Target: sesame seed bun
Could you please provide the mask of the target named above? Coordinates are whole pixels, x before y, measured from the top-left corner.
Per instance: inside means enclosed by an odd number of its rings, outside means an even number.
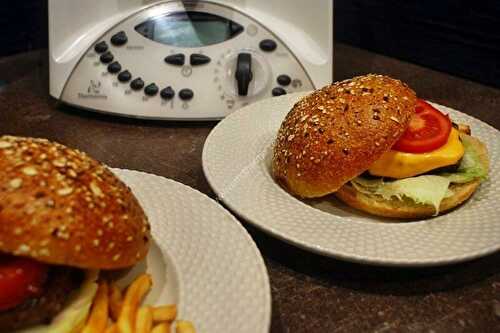
[[[396,198],[387,200],[379,196],[373,196],[362,193],[349,184],[346,184],[335,193],[335,196],[350,206],[374,215],[396,218],[406,218],[410,219],[415,218],[429,217],[437,214],[433,205],[419,204],[415,203],[411,200],[400,200]],[[460,205],[472,196],[480,184],[480,180],[475,180],[470,182],[462,184],[451,184],[450,189],[453,193],[453,195],[444,199],[440,204],[439,211],[441,213],[448,211]],[[482,164],[488,169],[489,167],[489,159],[486,146],[479,140],[470,136],[469,141],[475,147],[475,151],[479,152],[479,157]],[[466,135],[462,133],[461,136]]]
[[[332,84],[312,93],[296,103],[281,125],[274,148],[272,167],[274,178],[291,193],[304,198],[320,197],[336,191],[346,183],[366,170],[386,151],[390,149],[404,132],[415,109],[416,95],[406,84],[386,76],[378,75],[366,75]]]
[[[114,269],[132,266],[147,254],[150,240],[150,228],[143,210],[129,188],[114,175],[110,170],[84,153],[44,139],[27,138],[10,136],[0,136],[0,252],[29,257],[50,264],[64,265],[86,269]]]

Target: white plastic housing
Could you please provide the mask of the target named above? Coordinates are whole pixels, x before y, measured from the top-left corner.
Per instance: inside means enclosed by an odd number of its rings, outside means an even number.
[[[163,1],[115,0],[49,0],[50,95],[67,103],[88,109],[134,117],[161,119],[220,119],[241,106],[271,96],[271,89],[276,86],[276,76],[285,71],[301,85],[284,87],[287,92],[292,92],[317,88],[330,83],[333,77],[333,0],[304,1],[300,0],[262,0]],[[166,10],[193,9],[222,15],[246,27],[253,25],[259,27],[255,37],[247,33],[218,45],[192,49],[167,46],[147,39],[132,29],[136,24]],[[167,85],[175,86],[176,95],[173,101],[166,102],[158,96],[144,96],[143,91],[133,91],[127,86],[117,81],[116,76],[106,73],[106,65],[97,64],[99,58],[92,47],[101,40],[107,41],[115,58],[136,77],[141,77],[146,83],[154,82],[161,88]],[[254,54],[254,79],[255,93],[245,96],[235,96],[231,70],[234,63],[234,56],[243,51]],[[176,52],[206,54],[212,58],[211,63],[198,68],[192,67],[193,75],[186,77],[180,74],[183,69],[172,68],[161,61],[162,56]],[[141,45],[142,51],[131,51],[126,47],[113,47],[109,42],[111,35],[125,29],[131,47]],[[276,40],[278,48],[272,55],[259,50],[257,40],[269,37]],[[99,82],[100,91],[106,98],[79,98],[91,82]],[[196,95],[189,101],[180,101],[177,92],[183,88],[191,88]]]

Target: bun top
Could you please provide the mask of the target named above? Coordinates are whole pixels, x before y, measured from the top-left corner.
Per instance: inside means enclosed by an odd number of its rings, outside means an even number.
[[[404,132],[415,109],[416,95],[406,84],[386,76],[370,74],[335,83],[318,90],[303,98],[293,106],[280,127],[275,144],[272,165],[274,177],[292,193],[301,197],[319,197],[336,191],[346,182],[367,170],[385,151],[389,150]]]
[[[129,188],[123,183],[107,168],[84,153],[44,139],[27,138],[10,136],[0,136],[0,251],[21,256],[28,256],[45,263],[71,266],[87,269],[113,269],[131,266],[144,257],[147,253],[150,241],[150,228],[143,210]]]

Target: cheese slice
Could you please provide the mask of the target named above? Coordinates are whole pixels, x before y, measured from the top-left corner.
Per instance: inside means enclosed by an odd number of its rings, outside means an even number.
[[[432,151],[424,153],[413,153],[401,152],[393,150],[384,153],[381,158],[374,163],[369,170],[369,173],[375,176],[396,178],[397,179],[412,177],[429,171],[438,168],[455,164],[461,159],[464,153],[464,148],[459,138],[459,132],[453,127],[447,141],[442,147]]]

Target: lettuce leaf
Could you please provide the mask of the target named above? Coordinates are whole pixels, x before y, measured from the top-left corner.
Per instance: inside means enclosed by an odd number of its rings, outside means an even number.
[[[75,327],[82,323],[86,318],[90,309],[93,299],[98,289],[97,280],[99,271],[87,271],[85,279],[79,290],[75,291],[73,295],[69,299],[68,303],[62,311],[54,318],[50,324],[46,325],[40,325],[25,329],[15,331],[12,333],[69,333],[74,331]]]
[[[367,195],[379,196],[387,200],[394,198],[401,200],[409,199],[418,204],[428,204],[434,206],[436,210],[436,216],[439,212],[439,208],[441,201],[445,198],[453,195],[453,191],[449,189],[450,183],[466,183],[478,179],[484,180],[487,176],[487,167],[481,161],[479,154],[469,136],[461,136],[462,142],[464,146],[464,153],[457,171],[453,173],[443,173],[435,175],[423,175],[396,180],[384,180],[383,178],[367,179],[362,177],[358,177],[350,181],[352,185],[358,191]]]
[[[405,197],[411,199],[418,204],[428,204],[434,206],[436,210],[436,215],[439,211],[439,207],[442,200],[446,197],[452,195],[448,188],[451,181],[444,177],[433,175],[424,175],[422,176],[412,177],[398,180],[385,182],[382,178],[371,180],[358,177],[350,181],[351,183],[358,191],[368,195],[377,195],[387,200],[391,199],[394,197],[402,201]]]
[[[479,152],[476,151],[475,146],[472,144],[470,136],[461,136],[461,140],[464,147],[464,153],[457,171],[453,173],[444,173],[439,175],[449,179],[451,183],[466,183],[474,180],[475,179],[479,179],[483,180],[487,178],[487,168],[481,161],[479,157]]]

